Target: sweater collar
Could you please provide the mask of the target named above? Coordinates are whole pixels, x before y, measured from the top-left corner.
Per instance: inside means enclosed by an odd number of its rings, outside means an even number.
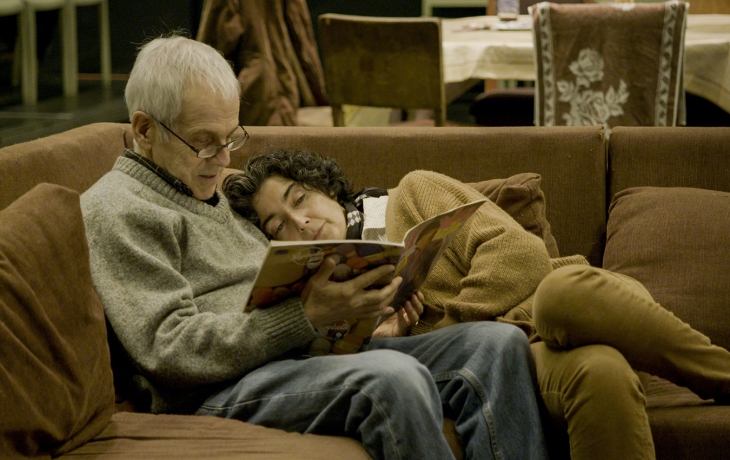
[[[122,155],[117,160],[113,168],[114,171],[120,172],[131,177],[156,193],[187,210],[196,214],[206,216],[220,222],[224,222],[231,218],[232,214],[227,200],[219,190],[215,192],[218,198],[218,204],[213,206],[195,198],[182,193],[165,181],[151,170],[140,163]]]
[[[189,197],[193,197],[193,192],[188,186],[165,170],[147,158],[129,149],[125,149],[123,156],[136,162],[153,172],[159,177],[178,191]],[[216,206],[219,201],[219,197],[217,193],[214,193],[212,197],[206,200],[199,200],[212,206]]]

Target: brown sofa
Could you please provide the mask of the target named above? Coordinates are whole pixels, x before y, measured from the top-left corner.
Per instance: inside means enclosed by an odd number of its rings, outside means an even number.
[[[614,128],[609,143],[600,128],[342,128],[250,127],[250,143],[230,163],[236,168],[246,156],[268,147],[305,148],[336,157],[361,186],[394,186],[402,175],[414,169],[433,169],[469,182],[508,178],[526,172],[540,174],[525,182],[501,181],[501,193],[491,197],[511,201],[513,215],[521,222],[550,222],[539,229],[541,236],[553,239],[561,255],[585,254],[592,264],[627,273],[643,281],[661,304],[723,346],[730,347],[730,245],[726,228],[730,220],[730,128]],[[110,168],[123,148],[130,145],[129,124],[98,123],[0,150],[0,347],[3,357],[0,363],[0,457],[11,456],[114,458],[248,458],[346,459],[369,458],[359,443],[345,438],[298,434],[209,417],[133,413],[114,391],[105,323],[99,302],[91,287],[86,243],[76,192],[83,192]],[[654,377],[647,389],[650,420],[658,459],[725,459],[730,449],[730,408],[703,401],[685,389]]]

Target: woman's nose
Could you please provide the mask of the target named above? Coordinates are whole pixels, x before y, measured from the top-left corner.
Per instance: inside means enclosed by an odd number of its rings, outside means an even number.
[[[302,233],[310,221],[309,218],[301,214],[296,214],[296,213],[292,215],[292,221],[295,223],[297,230]]]

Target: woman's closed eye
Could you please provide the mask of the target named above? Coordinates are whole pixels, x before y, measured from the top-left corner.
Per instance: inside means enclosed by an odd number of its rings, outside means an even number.
[[[284,225],[284,224],[282,221],[276,228],[274,232],[273,233],[272,239],[277,239],[278,236]]]
[[[302,194],[296,197],[295,196],[293,207],[295,208],[299,206],[304,200],[306,196],[306,193],[302,193]]]

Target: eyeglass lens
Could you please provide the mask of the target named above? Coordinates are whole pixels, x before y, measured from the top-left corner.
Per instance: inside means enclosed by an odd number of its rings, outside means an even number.
[[[245,144],[248,139],[248,135],[244,129],[243,135],[224,145],[230,151],[234,151],[240,148]],[[198,154],[198,158],[209,158],[213,156],[217,155],[224,146],[211,146],[201,149]]]

